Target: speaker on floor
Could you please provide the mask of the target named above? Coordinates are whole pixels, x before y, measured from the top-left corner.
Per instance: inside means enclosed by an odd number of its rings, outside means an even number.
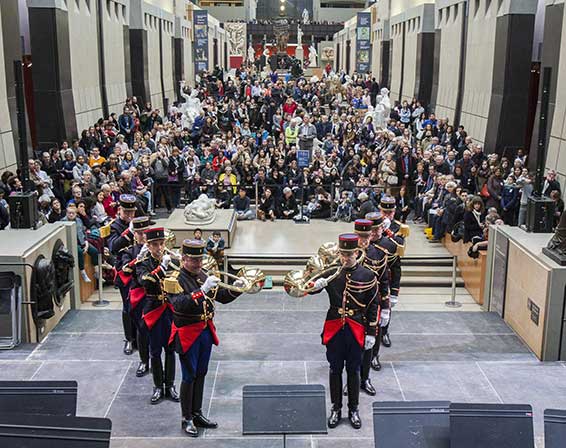
[[[0,381],[0,413],[10,412],[24,414],[36,414],[70,416],[75,416],[77,408],[77,394],[78,386],[76,381]]]
[[[110,442],[112,425],[110,419],[78,417],[24,414],[0,413],[0,446],[14,448],[109,448]]]
[[[533,195],[528,198],[526,223],[527,231],[535,233],[551,233],[553,225],[555,205],[554,201],[551,199],[543,196],[539,197]]]
[[[544,412],[544,424],[545,442],[544,444],[545,448],[561,448],[565,446],[566,440],[566,410],[546,409]]]
[[[10,227],[13,229],[34,229],[37,227],[39,220],[39,214],[37,202],[38,200],[37,192],[33,191],[34,192],[17,193],[7,197],[7,201],[9,206],[10,220]]]
[[[515,404],[500,404],[452,403],[450,407],[450,448],[534,448],[533,417],[531,405]]]
[[[450,418],[449,413],[450,401],[416,401],[414,402],[373,402],[374,439],[376,448],[405,448],[409,447],[422,448],[450,448]]]

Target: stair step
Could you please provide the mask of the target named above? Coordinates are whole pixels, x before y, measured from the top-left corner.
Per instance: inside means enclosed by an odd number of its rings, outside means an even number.
[[[434,277],[430,278],[422,277],[424,278],[415,277],[411,278],[401,278],[401,287],[435,288],[452,288],[452,278],[438,278]],[[284,275],[271,275],[273,284],[275,286],[279,286],[283,285],[284,279]],[[456,282],[456,288],[464,288],[464,282],[461,277],[457,277]],[[435,291],[431,291],[432,294]]]

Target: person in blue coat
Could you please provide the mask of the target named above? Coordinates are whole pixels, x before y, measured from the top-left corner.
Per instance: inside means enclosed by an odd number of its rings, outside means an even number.
[[[515,218],[517,215],[517,208],[519,205],[519,190],[515,183],[515,177],[511,175],[506,178],[501,194],[501,214],[505,224],[512,225],[516,225]]]

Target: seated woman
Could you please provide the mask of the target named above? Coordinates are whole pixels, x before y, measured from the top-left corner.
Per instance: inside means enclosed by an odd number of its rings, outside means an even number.
[[[266,188],[260,200],[258,207],[258,218],[262,220],[262,221],[266,221],[266,217],[269,217],[273,222],[275,219],[275,202],[272,193],[271,189]]]
[[[314,197],[312,202],[309,204],[308,209],[310,212],[310,218],[317,219],[323,219],[330,218],[331,214],[331,195],[322,187],[320,186],[316,188]]]
[[[464,237],[463,242],[467,243],[472,241],[474,237],[482,237],[483,233],[485,216],[485,207],[482,198],[478,196],[474,196],[469,202],[468,208],[464,214]]]

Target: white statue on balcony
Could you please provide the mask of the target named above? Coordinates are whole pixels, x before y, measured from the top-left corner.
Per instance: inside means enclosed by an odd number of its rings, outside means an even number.
[[[309,13],[307,9],[305,7],[302,13],[302,23],[306,25],[310,23]]]
[[[251,43],[250,44],[247,51],[247,59],[249,64],[253,64],[255,61],[255,51]]]

